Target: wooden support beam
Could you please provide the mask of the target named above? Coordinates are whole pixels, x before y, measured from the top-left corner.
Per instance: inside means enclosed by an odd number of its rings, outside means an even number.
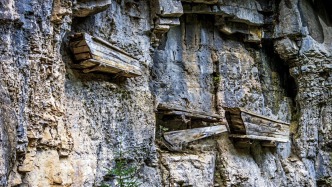
[[[178,151],[182,150],[184,144],[198,140],[204,138],[223,133],[228,131],[226,126],[224,125],[217,125],[219,126],[214,126],[199,128],[190,129],[175,131],[166,132],[162,135],[167,144],[171,146],[167,147],[172,150]]]

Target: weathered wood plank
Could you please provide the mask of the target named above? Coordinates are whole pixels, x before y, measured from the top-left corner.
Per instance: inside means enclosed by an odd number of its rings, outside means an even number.
[[[208,137],[226,132],[228,131],[226,126],[224,125],[217,125],[219,126],[214,126],[198,128],[182,130],[177,131],[165,132],[163,135],[164,140],[172,146],[170,147],[174,150],[182,150],[182,146],[187,143],[191,142]]]
[[[89,35],[85,33],[84,34],[84,39],[89,42],[86,43],[93,44],[96,42],[96,43],[100,43],[104,45],[113,50],[123,54],[127,56],[137,60],[135,57],[118,47],[115,46],[99,37]]]
[[[73,52],[76,56],[76,54],[90,52],[90,50],[88,46],[86,45],[81,45],[83,46],[76,47],[72,49]]]
[[[100,61],[99,61],[91,59],[90,60],[84,61],[79,64],[98,64],[98,66],[94,66],[93,68],[89,69],[84,69],[83,71],[84,73],[88,73],[92,72],[97,71],[108,73],[112,73],[114,74],[122,72],[122,76],[129,77],[134,77],[138,75],[141,75],[140,71],[135,66],[127,65],[116,64],[115,62],[111,61],[105,61],[105,63],[100,63]]]
[[[230,134],[229,137],[234,138],[248,139],[261,140],[272,141],[281,142],[285,142],[283,143],[289,142],[289,139],[287,138],[281,138],[269,137],[265,136],[249,135],[244,135]]]
[[[222,117],[216,114],[209,114],[203,111],[202,111],[187,109],[183,107],[176,105],[170,104],[160,103],[157,108],[159,109],[157,110],[174,110],[183,111],[187,112],[200,114],[203,115],[210,116],[215,118],[222,119]]]
[[[70,48],[72,48],[72,49],[77,47],[86,46],[87,45],[86,41],[82,40],[77,40],[79,41],[71,41],[70,44]]]
[[[207,115],[203,115],[196,113],[181,111],[164,111],[163,114],[166,115],[176,115],[181,116],[183,115],[190,118],[197,119],[202,119],[204,121],[219,121],[218,119]]]
[[[264,126],[257,124],[245,122],[244,124],[245,124],[247,132],[247,134],[256,133],[254,132],[261,134],[273,134],[277,135],[288,136],[289,134],[289,128],[282,128],[281,130],[281,127],[279,128]]]
[[[242,119],[231,118],[232,124],[243,124],[243,123]]]
[[[201,111],[196,111],[188,109],[186,109],[182,107],[170,104],[166,104],[160,103],[157,108],[158,112],[163,114],[166,115],[179,115],[179,116],[183,115],[190,118],[197,119],[201,119],[202,121],[213,122],[220,122],[226,124],[226,121],[223,121],[223,118],[220,116],[215,114],[211,114]]]
[[[286,125],[290,125],[290,123],[278,120],[273,119],[262,115],[258,114],[255,113],[242,108],[240,108],[240,111],[248,114],[252,116],[255,116],[262,119],[267,119],[265,120],[271,121],[277,123],[283,124]]]
[[[140,68],[135,64],[139,65],[137,59],[121,49],[100,38],[89,35],[85,33],[78,33],[71,37],[70,47],[74,55],[76,60],[80,63],[71,67],[77,68],[84,69],[83,72],[87,73],[97,71],[102,72],[113,73],[119,73],[123,76],[128,77],[134,77],[142,75]]]
[[[273,139],[271,140],[289,141],[289,123],[284,122],[277,120],[272,119],[265,116],[259,115],[241,108],[237,107],[233,108],[225,107],[224,108],[226,112],[226,117],[232,136],[239,136],[243,137],[256,139],[261,140],[266,140]]]
[[[83,53],[75,54],[75,58],[77,61],[88,60],[86,59],[91,59],[91,55],[88,51],[87,53]]]

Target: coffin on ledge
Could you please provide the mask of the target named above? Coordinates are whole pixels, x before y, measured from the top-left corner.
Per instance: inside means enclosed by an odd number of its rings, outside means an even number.
[[[222,117],[216,114],[212,114],[204,112],[205,111],[187,109],[180,106],[169,104],[160,103],[157,108],[157,113],[159,113],[165,116],[169,115],[178,116],[182,116],[186,118],[193,119],[195,119],[207,122],[216,122],[226,124],[226,122],[224,122]]]
[[[183,145],[198,140],[216,135],[227,132],[228,130],[226,126],[227,125],[216,125],[218,126],[213,126],[198,128],[189,129],[174,131],[165,132],[163,135],[164,144],[169,150],[174,151],[180,151],[183,149]]]
[[[258,140],[265,143],[263,144],[268,146],[267,142],[270,142],[270,146],[275,145],[280,142],[284,143],[289,142],[289,125],[291,124],[281,121],[272,119],[249,111],[242,108],[235,108],[223,107],[226,112],[226,119],[228,123],[230,131],[229,137],[239,140],[243,140],[247,139],[254,140]]]
[[[76,63],[71,66],[74,68],[83,69],[83,73],[95,72],[93,71],[102,72],[116,74],[119,76],[130,77],[136,77],[142,75],[140,68],[138,66],[139,64],[137,60],[129,54],[121,49],[98,37],[92,36],[86,33],[76,33],[70,37],[70,43],[69,41],[70,48],[75,57]]]

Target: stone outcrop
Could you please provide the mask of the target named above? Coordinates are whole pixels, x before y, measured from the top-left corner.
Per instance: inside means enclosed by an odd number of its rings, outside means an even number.
[[[0,186],[117,186],[119,182],[116,174],[111,172],[120,160],[135,168],[135,173],[131,178],[141,187],[178,186],[297,186],[332,186],[332,174],[332,60],[331,56],[332,30],[331,2],[327,0],[164,0],[143,1],[133,0],[75,0],[71,1],[61,0],[2,0],[0,7]],[[258,120],[247,114],[235,120],[237,124],[244,124],[251,127],[250,133],[255,134],[255,128],[268,137],[273,135],[263,129],[272,129],[274,136],[282,136],[284,141],[270,141],[249,137],[234,137],[232,120],[227,122],[224,108],[238,108],[255,114]],[[76,33],[86,33],[104,44],[69,47]],[[91,58],[99,70],[82,72],[77,56],[83,51],[84,55],[90,55],[84,65],[91,66]],[[259,128],[257,122],[263,119],[266,128]],[[128,66],[138,70],[131,76]]]

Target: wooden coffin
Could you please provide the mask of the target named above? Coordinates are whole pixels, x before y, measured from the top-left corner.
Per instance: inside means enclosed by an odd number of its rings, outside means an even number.
[[[163,135],[163,139],[166,145],[166,146],[169,150],[178,151],[182,150],[183,145],[187,144],[187,143],[191,142],[208,137],[226,132],[228,131],[227,127],[224,125],[220,125],[216,126],[212,126],[208,127],[197,128],[182,130],[166,132]]]
[[[83,69],[83,72],[87,73],[96,71],[109,73],[116,74],[126,77],[132,77],[141,76],[141,71],[138,65],[138,61],[133,57],[129,54],[121,49],[114,46],[108,42],[98,37],[92,36],[86,33],[77,33],[70,37],[69,45],[71,50],[74,55],[75,59],[78,64],[74,64],[73,67],[76,68]]]
[[[180,106],[173,105],[169,104],[159,104],[157,108],[158,113],[160,113],[164,115],[170,115],[183,116],[190,119],[196,119],[201,120],[207,122],[223,122],[223,118],[220,116],[215,114],[211,114],[201,111],[186,109]]]
[[[277,142],[289,142],[289,123],[284,122],[253,113],[242,108],[232,108],[224,107],[226,112],[225,116],[229,126],[230,132],[230,137],[240,139],[247,139],[258,140],[264,142],[267,146],[266,142],[272,142],[268,145],[273,145]]]

